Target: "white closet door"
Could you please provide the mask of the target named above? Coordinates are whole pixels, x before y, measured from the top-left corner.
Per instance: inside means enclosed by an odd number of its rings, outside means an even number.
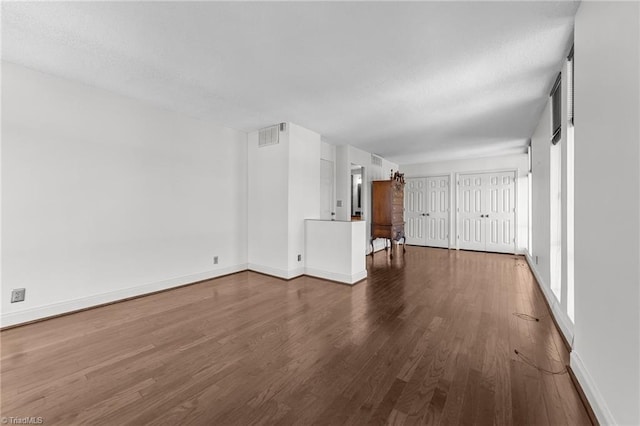
[[[493,252],[515,253],[515,172],[504,172],[502,173],[494,173],[487,175],[486,191],[487,201],[487,208],[485,211],[485,219],[487,230],[486,250]]]
[[[427,202],[426,217],[426,246],[449,248],[449,176],[442,176],[440,177],[430,177],[426,179],[426,198]]]
[[[463,249],[509,253],[515,253],[515,172],[497,172],[491,173],[459,175],[458,222],[459,248]]]
[[[486,198],[484,190],[484,184],[485,176],[482,174],[470,174],[468,175],[460,175],[459,180],[458,221],[459,248],[464,249],[485,251],[486,247],[486,232],[484,220],[484,211],[486,208]]]
[[[405,234],[407,244],[418,245],[424,245],[426,234],[425,229],[426,207],[425,191],[426,187],[426,179],[422,178],[410,178],[406,180],[405,189]]]

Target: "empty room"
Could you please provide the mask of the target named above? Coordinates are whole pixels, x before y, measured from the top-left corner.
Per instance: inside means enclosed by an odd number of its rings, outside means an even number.
[[[2,424],[86,425],[370,425],[640,425],[640,2],[636,1],[565,1],[283,2],[259,1],[1,2],[0,415]]]

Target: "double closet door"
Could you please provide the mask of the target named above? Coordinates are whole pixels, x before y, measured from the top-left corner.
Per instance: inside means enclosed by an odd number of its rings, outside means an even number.
[[[405,234],[407,244],[436,247],[449,247],[449,229],[450,201],[449,176],[437,176],[439,177],[415,178],[407,179],[405,187]]]
[[[458,178],[459,187],[457,220],[458,232],[458,247],[462,249],[508,253],[515,253],[516,249],[515,232],[515,219],[516,215],[515,206],[515,172],[492,172],[494,173],[460,174]]]

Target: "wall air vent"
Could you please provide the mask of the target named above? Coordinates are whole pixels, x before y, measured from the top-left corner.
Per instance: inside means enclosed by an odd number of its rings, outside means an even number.
[[[377,166],[382,167],[382,158],[372,154],[371,157],[371,164]]]
[[[259,130],[259,137],[258,146],[261,147],[277,144],[279,143],[279,132],[281,125],[276,125],[270,127]]]

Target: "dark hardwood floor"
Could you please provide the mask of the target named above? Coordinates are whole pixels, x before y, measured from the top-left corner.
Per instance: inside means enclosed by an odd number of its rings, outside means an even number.
[[[528,363],[556,372],[563,372],[569,357],[524,259],[518,256],[411,247],[391,260],[382,252],[368,258],[369,279],[351,287],[308,277],[284,281],[248,271],[153,295],[3,331],[1,335],[1,416],[42,416],[44,424],[179,425],[319,424],[323,425],[404,424],[590,425],[590,421],[568,374],[546,374]],[[536,323],[513,314],[523,313],[541,317]]]

